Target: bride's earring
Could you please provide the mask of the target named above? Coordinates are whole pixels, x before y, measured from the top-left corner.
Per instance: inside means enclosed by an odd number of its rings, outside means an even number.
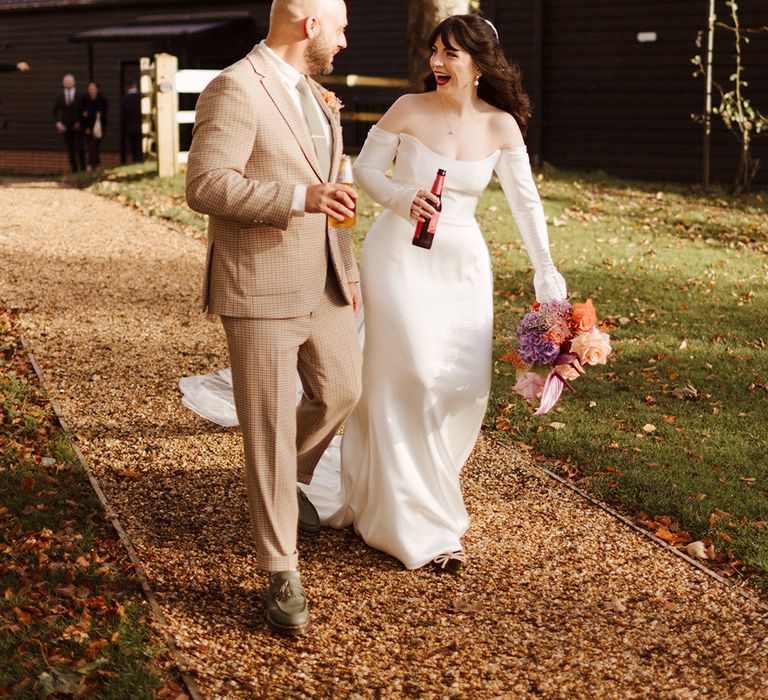
[[[479,77],[481,76],[477,76],[474,82],[474,86],[476,86],[476,88],[479,84]]]

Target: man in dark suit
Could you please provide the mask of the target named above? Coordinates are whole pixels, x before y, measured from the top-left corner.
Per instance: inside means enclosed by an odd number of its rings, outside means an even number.
[[[142,162],[143,158],[142,143],[142,133],[141,96],[135,81],[130,81],[127,86],[127,90],[121,101],[122,136],[123,152],[130,154],[131,162]]]
[[[81,111],[80,106],[83,95],[76,90],[75,79],[72,74],[66,74],[62,81],[63,90],[56,98],[53,109],[56,128],[63,137],[67,148],[71,168],[73,172],[84,171],[86,167],[84,144],[80,121]]]
[[[25,72],[30,70],[29,64],[23,61],[16,63],[0,63],[0,72],[9,72],[18,71]]]

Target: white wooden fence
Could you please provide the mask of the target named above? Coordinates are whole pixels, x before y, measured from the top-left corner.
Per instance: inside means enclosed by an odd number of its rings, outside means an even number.
[[[177,94],[198,94],[219,74],[220,70],[190,69],[184,69],[176,72],[175,86]],[[178,125],[185,124],[194,124],[195,116],[195,110],[178,110],[176,117],[176,121]],[[188,152],[182,151],[178,153],[177,163],[186,164],[187,160]]]
[[[198,94],[219,74],[219,70],[178,69],[178,59],[170,54],[156,54],[153,59],[141,58],[142,77],[141,81],[142,109],[144,116],[145,153],[156,155],[158,160],[158,174],[162,177],[174,175],[180,170],[179,166],[187,163],[188,152],[179,152],[179,124],[194,124],[195,110],[179,110],[179,95]],[[350,75],[324,76],[323,82],[330,85],[342,85],[359,88],[374,87],[390,87],[405,88],[408,84],[406,80],[380,77]],[[381,116],[381,112],[357,111],[349,110],[344,112],[344,121],[376,122]]]
[[[199,94],[220,71],[216,70],[178,70],[178,61],[176,57],[168,54],[156,54],[152,60],[145,58],[141,59],[142,77],[141,93],[144,97],[142,107],[145,117],[145,153],[156,155],[158,162],[158,174],[162,177],[171,176],[179,172],[179,166],[187,162],[188,152],[179,152],[179,124],[194,124],[195,110],[179,110],[179,94]]]

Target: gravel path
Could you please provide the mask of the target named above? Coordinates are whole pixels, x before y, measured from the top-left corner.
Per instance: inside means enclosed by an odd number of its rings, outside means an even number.
[[[204,251],[200,243],[116,203],[83,192],[43,183],[0,181],[0,303],[22,308],[23,330],[83,451],[135,546],[180,647],[207,698],[329,697],[768,698],[768,615],[760,605],[683,562],[532,467],[524,454],[499,449],[482,437],[462,480],[473,524],[465,542],[471,561],[460,577],[405,571],[395,560],[367,548],[349,531],[328,531],[300,542],[303,574],[312,606],[313,633],[294,642],[270,636],[263,621],[263,576],[257,573],[248,538],[239,433],[209,425],[181,407],[176,382],[181,375],[209,372],[227,364],[222,330],[197,312]]]

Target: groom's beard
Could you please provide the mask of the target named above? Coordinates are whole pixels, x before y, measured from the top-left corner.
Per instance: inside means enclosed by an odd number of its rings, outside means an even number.
[[[333,58],[336,52],[334,47],[329,44],[325,38],[321,36],[308,44],[304,55],[305,63],[307,67],[307,74],[312,75],[326,75],[331,73],[333,69]]]

